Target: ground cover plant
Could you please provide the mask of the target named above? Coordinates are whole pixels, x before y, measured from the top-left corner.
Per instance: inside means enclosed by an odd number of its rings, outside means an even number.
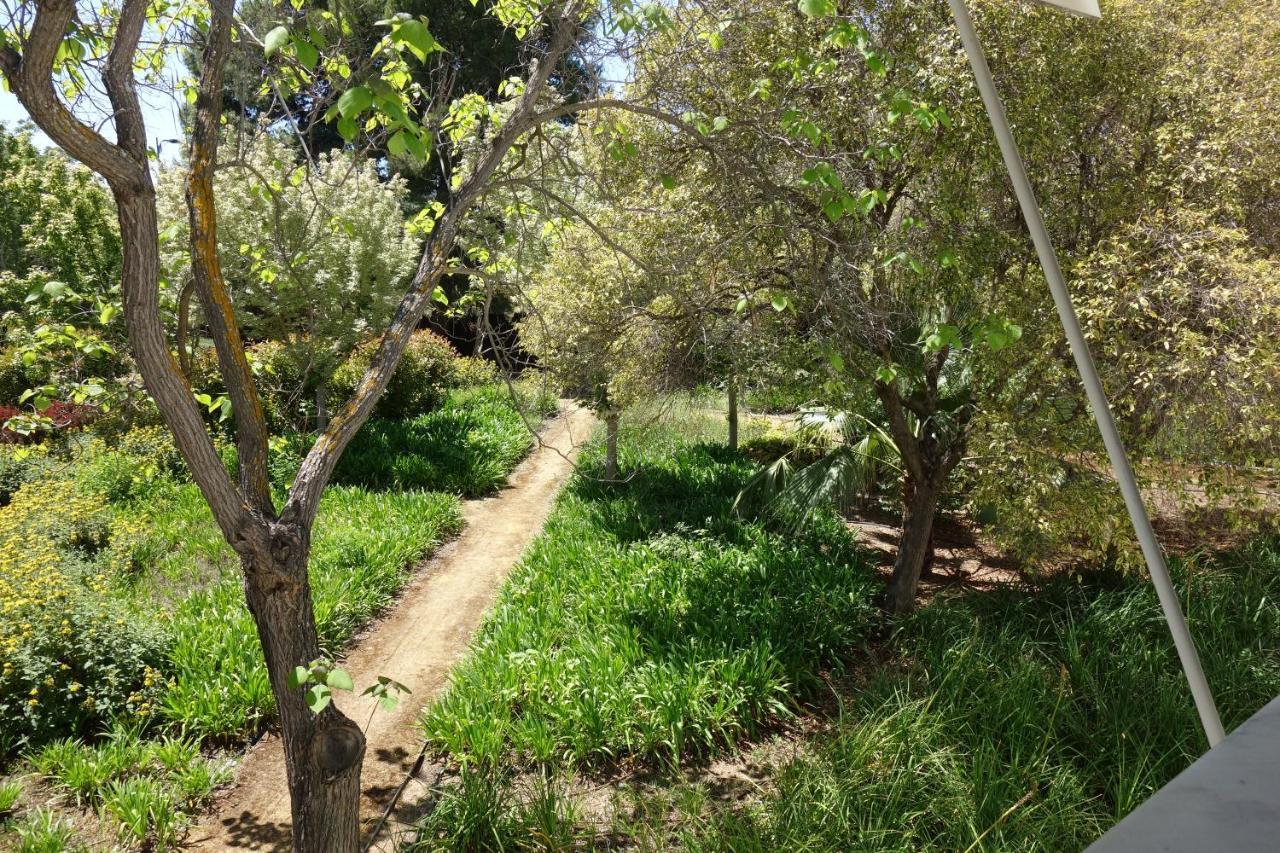
[[[442,803],[424,832],[425,844],[452,843],[462,849],[511,841],[518,827],[565,831],[563,800],[549,781],[535,804],[509,796],[510,772],[519,767],[554,776],[558,767],[602,771],[621,766],[671,768],[715,753],[794,713],[797,701],[818,691],[849,650],[864,646],[873,627],[873,574],[842,523],[832,516],[796,536],[732,517],[728,507],[754,467],[748,458],[712,440],[725,430],[723,419],[690,405],[660,421],[641,416],[622,427],[618,450],[623,482],[601,482],[603,441],[589,447],[580,473],[563,491],[542,535],[525,554],[444,697],[428,712],[423,722],[430,744],[463,767],[460,785]]]
[[[745,807],[726,807],[692,820],[680,843],[692,850],[1072,850],[1084,848],[1202,753],[1205,745],[1152,588],[1139,577],[1061,577],[1034,591],[1007,590],[936,602],[902,627],[897,653],[903,668],[887,667],[848,695],[843,714],[831,731],[805,744],[804,756],[779,768],[768,795]],[[1280,613],[1273,604],[1280,589],[1280,542],[1265,539],[1229,555],[1184,562],[1178,567],[1178,584],[1229,731],[1280,692]]]
[[[230,760],[209,750],[234,750],[272,723],[275,711],[256,631],[244,604],[237,562],[164,431],[144,425],[121,435],[79,435],[66,447],[2,448],[15,487],[0,511],[0,607],[4,608],[0,708],[4,712],[3,747],[14,771],[44,784],[65,804],[92,814],[125,846],[167,848],[178,840],[212,788],[229,777]],[[342,484],[325,491],[313,545],[312,584],[322,655],[336,658],[356,631],[391,601],[424,556],[462,528],[458,494],[481,495],[498,487],[535,440],[516,405],[548,401],[527,388],[515,404],[504,385],[450,390],[440,409],[405,422],[377,421],[354,442],[358,454],[421,473],[412,483]],[[18,794],[0,836],[26,850],[71,831],[56,808],[46,814],[25,810]],[[284,437],[277,466],[282,482],[296,470],[298,437]],[[427,459],[448,459],[449,465],[433,469]],[[384,441],[387,432],[404,436],[397,444]]]
[[[504,482],[508,473],[531,446],[532,436],[525,412],[534,407],[545,415],[555,408],[554,398],[549,401],[534,388],[523,389],[520,409],[512,406],[507,388],[496,385],[454,392],[454,403],[408,419],[371,418],[335,470],[335,483],[363,485],[375,489],[427,488],[474,497],[490,492]]]
[[[749,850],[1064,850],[1084,847],[1203,752],[1203,738],[1153,590],[1142,578],[1102,568],[1048,578],[1041,586],[942,597],[887,633],[877,635],[860,553],[841,545],[836,529],[783,547],[757,524],[710,511],[751,468],[733,454],[659,428],[648,431],[641,451],[622,452],[633,478],[623,486],[591,482],[591,468],[563,494],[542,538],[530,549],[446,695],[424,718],[428,738],[460,771],[420,830],[420,849],[514,849],[543,843],[557,849],[609,840],[642,849]],[[1260,540],[1238,552],[1177,562],[1178,583],[1228,726],[1241,722],[1280,690],[1280,542]],[[734,757],[736,743],[750,751],[760,724],[806,695],[816,699],[803,724],[788,730],[746,792],[722,794],[691,758]],[[708,609],[719,627],[710,642],[698,630]],[[807,571],[795,571],[786,553],[809,558]],[[820,674],[804,663],[826,659],[831,667]],[[754,702],[756,685],[768,685],[765,703]],[[604,809],[598,791],[615,789]]]

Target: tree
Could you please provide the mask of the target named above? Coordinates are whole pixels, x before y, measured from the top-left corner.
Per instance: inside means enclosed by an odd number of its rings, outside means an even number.
[[[649,302],[644,274],[627,258],[614,252],[590,227],[574,223],[559,229],[549,261],[536,272],[526,292],[528,315],[518,326],[522,342],[563,388],[596,411],[606,426],[605,479],[618,479],[618,437],[621,412],[647,389],[653,354],[642,315],[644,306]]]
[[[379,70],[337,96],[329,115],[345,139],[367,132],[386,139],[389,149],[423,151],[441,133],[476,150],[469,171],[457,174],[450,200],[439,209],[421,259],[353,397],[339,408],[308,453],[281,507],[276,507],[267,478],[267,429],[219,255],[214,188],[227,59],[232,49],[261,49],[272,58],[271,83],[294,91],[305,84],[309,68],[356,67],[340,50],[341,22],[328,10],[313,11],[259,38],[236,21],[231,0],[213,0],[206,15],[177,22],[198,28],[203,51],[194,99],[186,188],[193,279],[232,407],[238,465],[234,481],[223,466],[167,339],[160,310],[158,213],[135,69],[153,67],[142,38],[149,21],[170,28],[169,9],[137,0],[125,0],[117,7],[80,8],[73,0],[44,0],[8,8],[0,50],[0,71],[34,121],[65,151],[103,177],[114,197],[122,245],[121,286],[130,351],[222,533],[242,561],[246,598],[260,637],[279,715],[292,808],[294,849],[340,853],[357,850],[359,778],[365,740],[359,726],[328,703],[308,702],[304,681],[314,677],[319,652],[307,572],[310,538],[320,497],[343,450],[371,413],[447,269],[463,219],[493,178],[508,151],[535,126],[566,114],[549,106],[548,84],[579,34],[590,7],[575,1],[549,4],[502,0],[491,8],[501,21],[535,44],[527,74],[507,88],[516,100],[500,120],[481,97],[462,96],[447,104],[433,103],[400,72],[410,61],[423,61],[440,49],[423,21],[411,18],[390,19]],[[80,120],[58,93],[60,75],[76,88],[96,74],[110,99],[114,142]]]
[[[417,240],[406,231],[401,206],[407,189],[399,176],[384,181],[366,158],[335,150],[321,155],[313,167],[300,163],[296,148],[271,136],[231,133],[219,147],[225,153],[215,179],[215,202],[219,233],[219,261],[244,335],[254,341],[275,341],[287,350],[286,358],[300,366],[301,386],[279,390],[305,412],[304,389],[313,391],[318,429],[325,427],[327,388],[334,371],[361,341],[383,327],[390,318],[418,250]],[[163,269],[180,307],[191,284],[182,168],[163,170],[158,186],[161,221],[174,223],[164,230]],[[178,335],[179,350],[188,349],[188,337]]]
[[[835,409],[862,411],[868,394],[879,404],[875,424],[889,435],[901,459],[903,528],[887,604],[899,613],[913,607],[916,583],[932,552],[931,533],[939,500],[960,467],[975,502],[1020,480],[1005,462],[1027,456],[1009,453],[1008,435],[1020,432],[1019,448],[1044,459],[1033,496],[1053,492],[1065,468],[1083,485],[1057,494],[1092,495],[1087,530],[1054,521],[1066,535],[1115,542],[1121,528],[1099,495],[1115,493],[1095,455],[1096,444],[1071,363],[950,22],[938,7],[901,3],[860,5],[839,15],[835,4],[801,4],[801,14],[772,4],[699,3],[681,7],[684,23],[649,41],[637,59],[634,99],[653,108],[653,132],[637,149],[659,174],[752,228],[762,257],[797,313],[793,332],[810,345],[815,395]],[[1166,292],[1187,322],[1182,364],[1168,360],[1170,339],[1163,335],[1116,336],[1114,354],[1102,367],[1122,406],[1134,385],[1123,355],[1138,344],[1146,363],[1183,376],[1181,392],[1233,407],[1189,369],[1195,351],[1211,365],[1251,353],[1234,399],[1257,401],[1257,390],[1274,380],[1263,239],[1245,249],[1230,222],[1269,222],[1256,203],[1274,170],[1223,168],[1225,150],[1275,151],[1273,143],[1250,117],[1233,113],[1234,124],[1208,118],[1233,98],[1215,97],[1181,73],[1182,57],[1200,51],[1213,37],[1183,23],[1203,17],[1190,7],[1158,8],[1128,3],[1101,28],[1001,4],[981,5],[978,16],[1034,174],[1043,177],[1050,221],[1068,266],[1149,233],[1152,223],[1192,227],[1163,246],[1206,247],[1193,222],[1217,224],[1214,246],[1240,245],[1210,261],[1211,275],[1179,267],[1199,284]],[[1163,205],[1191,196],[1224,200],[1208,220],[1157,213]],[[1120,331],[1152,294],[1133,277],[1125,322],[1099,315],[1094,335]],[[1082,285],[1127,268],[1099,256],[1100,266],[1081,266]],[[1274,434],[1254,401],[1254,459]],[[1153,263],[1147,238],[1147,257],[1135,267],[1157,278],[1170,274]],[[1097,304],[1116,307],[1112,281]],[[1233,332],[1210,342],[1203,332],[1216,326]],[[1233,295],[1207,303],[1191,293]],[[1167,406],[1173,384],[1156,383]],[[683,126],[660,117],[682,110]],[[1260,97],[1270,90],[1250,80]]]

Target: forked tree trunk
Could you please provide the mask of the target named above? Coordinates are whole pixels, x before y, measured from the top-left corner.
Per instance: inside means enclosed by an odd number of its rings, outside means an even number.
[[[605,476],[606,480],[616,480],[618,476],[618,451],[619,413],[611,411],[606,413],[604,418],[606,425],[606,441]]]
[[[901,536],[893,572],[886,591],[886,607],[892,614],[903,615],[914,610],[918,585],[924,566],[931,560],[933,543],[932,536],[939,493],[939,489],[930,480],[909,485],[905,497]]]
[[[290,675],[296,666],[307,666],[320,656],[307,571],[309,548],[307,535],[295,526],[273,524],[269,544],[242,555],[247,603],[257,626],[272,689],[277,703],[290,797],[294,851],[348,853],[359,849],[359,820],[360,772],[366,741],[359,727],[330,704],[317,715],[306,705],[304,689],[289,685]]]
[[[727,394],[728,446],[730,450],[737,450],[739,445],[739,414],[737,388],[736,382],[731,379],[727,385]]]

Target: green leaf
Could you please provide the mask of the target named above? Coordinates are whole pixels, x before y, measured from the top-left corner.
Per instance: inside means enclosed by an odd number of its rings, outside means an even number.
[[[444,50],[430,32],[423,21],[416,19],[411,19],[403,22],[395,30],[392,38],[403,44],[421,61],[425,62],[426,58],[430,53]]]
[[[345,670],[335,668],[327,674],[325,681],[330,688],[338,690],[351,691],[355,688],[352,678]]]
[[[719,132],[724,130],[729,126],[729,121],[727,117],[721,115],[715,117],[713,121],[713,127],[714,131]]]
[[[345,141],[350,142],[356,137],[358,131],[358,127],[353,119],[344,117],[337,122],[337,128],[339,133]]]
[[[371,106],[373,99],[373,92],[367,86],[358,86],[344,92],[337,102],[338,111],[345,118],[354,118]]]
[[[947,347],[956,345],[960,343],[960,331],[957,327],[947,324],[939,324],[931,334],[926,337],[923,343],[926,352],[935,353]]]
[[[52,280],[44,285],[43,290],[44,294],[52,298],[56,298],[62,295],[66,291],[68,286],[64,282]]]
[[[387,145],[389,153],[394,156],[400,156],[405,154],[407,150],[406,139],[406,131],[400,130],[390,137]]]
[[[319,53],[315,46],[305,39],[299,38],[293,38],[295,54],[299,62],[308,70],[313,70],[318,62]]]
[[[264,48],[264,55],[269,58],[285,46],[290,41],[290,34],[288,28],[282,25],[276,27],[266,34],[263,42]]]
[[[405,143],[409,153],[414,157],[420,161],[424,161],[428,159],[430,155],[430,148],[417,133],[409,132],[405,138]]]
[[[671,175],[662,174],[658,176],[659,182],[664,189],[669,190],[675,189],[677,185],[675,180]]]
[[[893,365],[883,365],[877,369],[876,374],[877,381],[886,385],[891,384],[897,379],[897,368]]]
[[[296,666],[289,674],[287,681],[288,685],[292,688],[298,688],[307,683],[310,679],[310,670],[303,666]]]
[[[798,7],[801,13],[809,17],[818,18],[833,16],[837,13],[836,4],[831,0],[799,0]]]
[[[330,703],[332,699],[332,692],[328,686],[323,684],[315,684],[306,691],[305,700],[308,707],[312,712],[318,714],[326,708]]]
[[[775,311],[780,312],[785,311],[790,303],[789,297],[785,294],[774,294],[771,299],[771,304]]]

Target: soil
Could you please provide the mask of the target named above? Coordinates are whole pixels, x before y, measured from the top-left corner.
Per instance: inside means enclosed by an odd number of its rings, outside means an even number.
[[[464,532],[425,563],[416,581],[406,589],[398,603],[356,640],[343,665],[356,679],[357,693],[381,675],[392,677],[412,690],[392,711],[377,709],[373,698],[342,694],[336,699],[339,709],[366,727],[367,748],[362,771],[361,819],[367,835],[372,835],[393,799],[398,801],[392,824],[406,820],[431,787],[430,773],[422,769],[422,735],[417,723],[424,707],[445,688],[449,671],[465,651],[510,569],[541,529],[557,493],[573,469],[572,460],[592,429],[594,417],[588,410],[571,407],[545,427],[535,450],[514,472],[506,489],[492,497],[463,503]],[[248,752],[228,792],[214,806],[212,815],[189,834],[187,847],[196,850],[289,850],[289,801],[280,739],[270,734]]]

